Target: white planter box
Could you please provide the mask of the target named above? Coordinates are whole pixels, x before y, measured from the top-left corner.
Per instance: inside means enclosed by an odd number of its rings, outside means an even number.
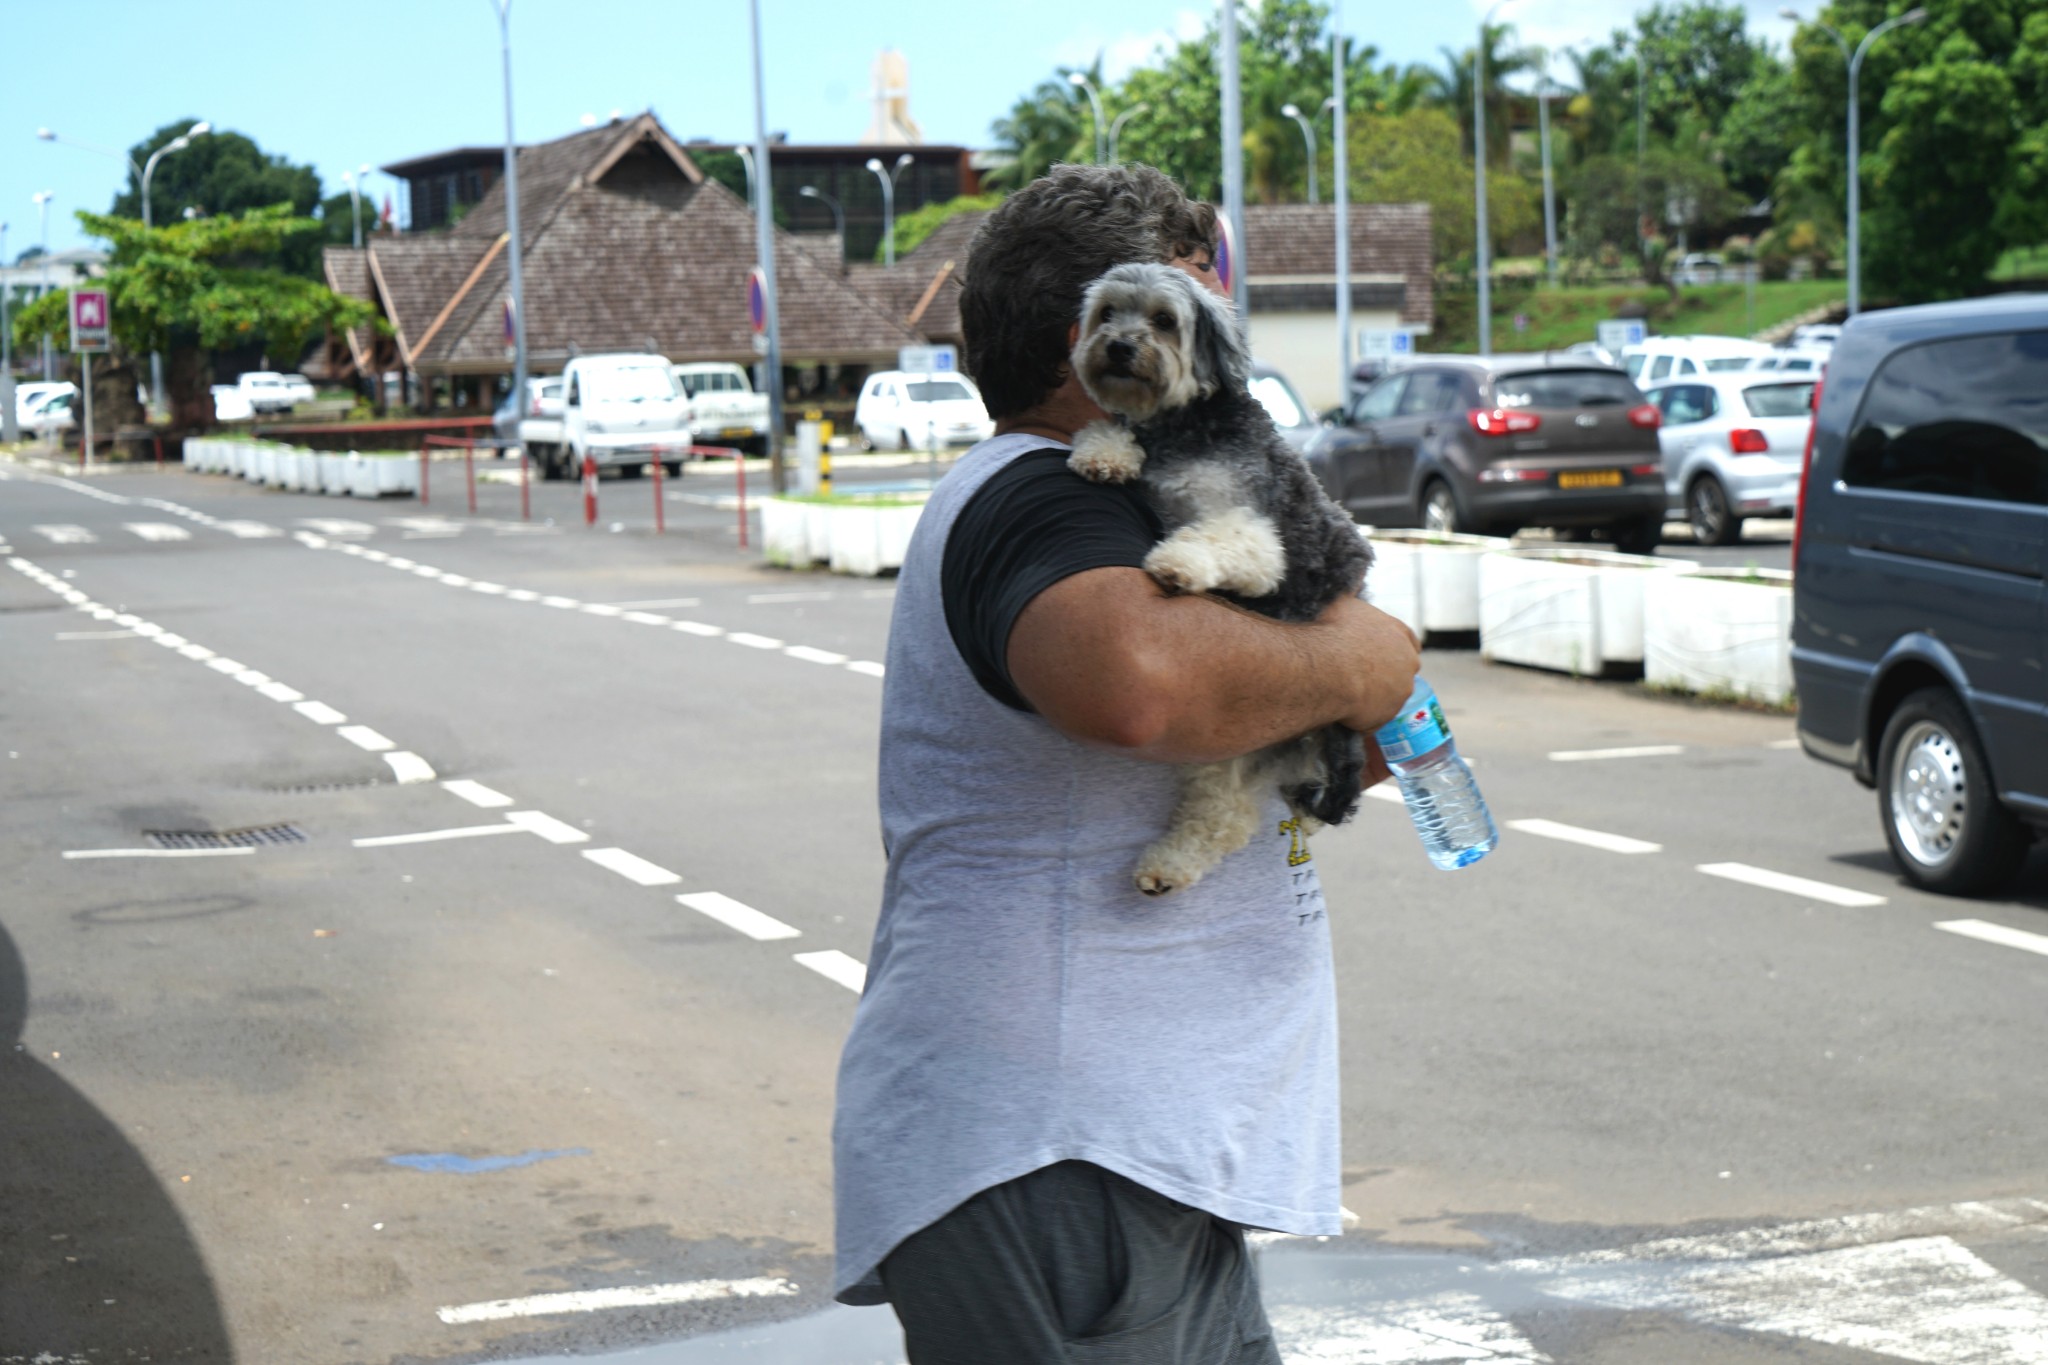
[[[403,495],[418,496],[420,475],[417,457],[401,455],[387,456],[358,456],[371,470],[369,484],[375,491],[368,496]]]
[[[361,498],[376,498],[378,494],[374,462],[352,451],[346,458],[347,462],[346,468],[347,490],[350,495]]]
[[[192,437],[186,440],[183,449],[182,463],[187,470],[193,472],[205,472],[206,468],[207,448],[211,443],[204,438]]]
[[[764,555],[769,563],[791,568],[808,569],[812,563],[809,540],[809,505],[771,496],[760,503]]]
[[[1398,619],[1421,639],[1427,633],[1423,623],[1422,552],[1416,547],[1399,541],[1373,544],[1374,561],[1367,574],[1363,594],[1372,604]]]
[[[1611,666],[1637,667],[1644,659],[1644,588],[1650,580],[1697,569],[1695,562],[1614,553],[1575,546],[1517,548],[1483,555],[1479,569],[1481,654],[1486,658],[1576,674],[1596,674]]]
[[[1707,569],[1685,574],[1652,576],[1645,586],[1645,677],[1649,683],[1699,692],[1725,692],[1773,703],[1784,703],[1794,692],[1789,650],[1792,610],[1791,573],[1782,570]]]
[[[1414,553],[1420,616],[1418,635],[1433,631],[1472,631],[1480,629],[1479,594],[1479,560],[1486,554],[1508,549],[1512,542],[1503,538],[1419,530],[1375,529],[1367,533],[1376,553],[1396,554],[1401,546]]]
[[[262,483],[264,447],[251,443],[240,443],[235,450],[233,472],[239,477],[251,482]]]
[[[318,491],[328,495],[342,495],[348,492],[348,455],[322,452],[315,457],[318,474]]]
[[[828,563],[834,572],[863,576],[877,576],[887,569],[900,568],[910,536],[923,509],[922,505],[871,507],[853,506],[826,506],[829,543]]]

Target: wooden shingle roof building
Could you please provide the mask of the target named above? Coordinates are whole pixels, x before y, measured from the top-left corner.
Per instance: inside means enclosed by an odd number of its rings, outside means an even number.
[[[573,354],[651,350],[675,360],[726,360],[748,365],[756,359],[746,304],[746,280],[756,261],[754,217],[746,205],[702,172],[652,115],[641,115],[519,149],[520,221],[529,366],[536,374],[558,370]],[[357,369],[388,363],[429,381],[440,377],[500,375],[511,371],[506,203],[501,181],[493,184],[461,219],[442,231],[376,237],[363,249],[329,247],[324,265],[331,288],[372,301],[390,324],[389,356],[372,359],[368,338],[349,338]],[[787,233],[775,234],[783,354],[786,366],[892,364],[899,348],[925,340],[922,334]]]

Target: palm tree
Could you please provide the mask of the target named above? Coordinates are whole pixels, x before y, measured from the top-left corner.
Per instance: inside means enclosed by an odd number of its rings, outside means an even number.
[[[991,169],[983,179],[993,189],[1014,190],[1042,176],[1056,162],[1092,162],[1095,154],[1095,134],[1090,122],[1092,114],[1081,107],[1087,99],[1067,78],[1075,68],[1063,67],[1016,102],[1008,114],[997,119],[991,127],[997,151],[1010,159]],[[1101,89],[1101,56],[1083,73]]]
[[[1504,78],[1533,71],[1536,64],[1527,48],[1507,46],[1515,30],[1508,24],[1487,25],[1484,30],[1486,87],[1483,93],[1486,114],[1488,162],[1505,167],[1509,150],[1510,96],[1503,86]],[[1443,47],[1444,68],[1431,73],[1434,101],[1459,118],[1462,150],[1469,156],[1473,147],[1471,119],[1473,104],[1473,53],[1470,48],[1461,53]]]

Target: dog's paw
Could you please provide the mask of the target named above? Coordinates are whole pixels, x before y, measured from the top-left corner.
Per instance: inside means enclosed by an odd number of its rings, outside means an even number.
[[[1137,478],[1142,470],[1145,453],[1126,428],[1111,423],[1095,422],[1086,426],[1077,434],[1068,464],[1073,472],[1091,481],[1105,483],[1127,483]]]
[[[1138,890],[1147,896],[1157,898],[1195,885],[1215,863],[1214,859],[1201,857],[1198,851],[1170,847],[1163,843],[1147,850],[1134,874],[1133,881]]]
[[[1200,539],[1177,533],[1153,547],[1143,562],[1143,569],[1165,588],[1178,593],[1205,593],[1219,586],[1221,575],[1213,549]]]

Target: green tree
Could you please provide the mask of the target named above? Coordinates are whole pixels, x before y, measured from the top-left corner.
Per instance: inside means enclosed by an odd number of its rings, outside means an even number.
[[[1460,127],[1447,110],[1425,107],[1398,114],[1365,116],[1349,125],[1351,193],[1358,202],[1429,204],[1432,216],[1432,241],[1435,258],[1442,263],[1464,262],[1469,270],[1474,251],[1476,221],[1469,157],[1460,148]],[[1496,247],[1541,225],[1540,191],[1523,178],[1504,171],[1488,171],[1489,230]]]
[[[1485,26],[1485,87],[1481,97],[1484,104],[1489,165],[1504,167],[1509,163],[1511,100],[1504,81],[1534,71],[1538,54],[1513,44],[1513,26],[1504,23]],[[1461,156],[1469,162],[1474,144],[1472,128],[1474,61],[1473,48],[1459,52],[1443,48],[1444,67],[1434,73],[1433,100],[1458,121]]]
[[[323,203],[320,178],[311,166],[291,164],[285,157],[265,153],[252,138],[224,129],[193,137],[187,147],[161,157],[151,177],[150,194],[153,221],[160,226],[180,221],[186,208],[207,216],[235,215],[284,203],[299,217],[313,216]],[[140,183],[133,167],[145,165],[149,157],[198,122],[186,117],[167,124],[128,151],[133,164],[123,188],[114,198],[108,213],[115,217],[141,219]],[[319,279],[321,236],[306,233],[281,245],[278,264],[296,273]],[[345,201],[342,234],[326,240],[349,241]]]
[[[1572,175],[1564,230],[1575,255],[1596,256],[1602,246],[1618,246],[1634,254],[1638,231],[1646,225],[1659,240],[1665,229],[1694,232],[1726,219],[1739,205],[1719,167],[1709,160],[1681,154],[1664,147],[1650,147],[1643,158],[1639,179],[1635,153],[1590,156]],[[1644,276],[1653,283],[1663,282],[1662,251],[1653,249],[1643,259]],[[1636,217],[1640,202],[1643,218]]]
[[[1093,114],[1084,112],[1077,101],[1085,102],[1085,95],[1066,79],[1078,69],[1100,88],[1100,57],[1091,69],[1059,67],[1054,77],[1041,82],[1013,105],[1009,113],[997,119],[992,130],[997,149],[1007,159],[983,177],[991,189],[1016,189],[1045,174],[1055,163],[1086,162],[1094,160],[1094,134],[1089,121]]]
[[[114,347],[132,357],[156,350],[166,353],[174,425],[204,427],[213,420],[205,365],[196,363],[197,353],[259,344],[282,364],[295,364],[309,341],[322,330],[371,324],[376,318],[368,302],[337,295],[323,285],[273,265],[297,242],[320,239],[323,225],[281,204],[237,214],[200,217],[145,229],[138,220],[81,212],[76,215],[88,234],[106,240],[111,248],[107,273],[94,285],[108,289]],[[12,320],[18,349],[47,333],[68,351],[68,290],[47,294]]]
[[[1002,202],[1004,195],[998,191],[974,196],[960,196],[948,201],[929,203],[896,218],[894,224],[895,252],[899,259],[918,246],[945,222],[961,213],[994,209]],[[881,262],[885,257],[884,244],[877,243],[874,259]]]
[[[1743,90],[1720,123],[1715,145],[1729,184],[1752,204],[1772,197],[1778,176],[1807,132],[1803,122],[1806,111],[1790,66],[1768,52],[1760,55]]]

